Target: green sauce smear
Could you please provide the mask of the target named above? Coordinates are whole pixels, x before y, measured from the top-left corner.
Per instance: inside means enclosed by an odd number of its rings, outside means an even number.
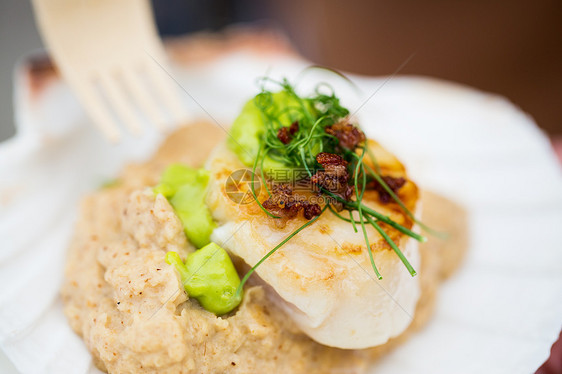
[[[236,291],[240,283],[240,279],[230,258],[225,250],[210,240],[210,235],[216,226],[212,218],[210,211],[204,202],[209,178],[209,172],[203,169],[196,169],[180,164],[173,164],[166,169],[161,178],[161,182],[154,189],[155,194],[161,194],[167,198],[182,223],[186,235],[190,242],[200,249],[189,255],[184,264],[176,252],[168,252],[165,259],[167,263],[174,266],[179,273],[183,285],[189,296],[197,300],[207,310],[218,315],[226,314],[238,306],[242,300],[241,295],[237,295]]]
[[[176,252],[168,252],[166,255],[166,262],[174,266],[180,274],[181,281],[186,291],[190,297],[194,298],[207,310],[218,315],[226,314],[236,308],[240,303],[242,299],[241,295],[236,293],[237,289],[240,284],[240,279],[229,256],[226,251],[215,243],[211,243],[189,255],[185,263],[182,262],[179,256]]]
[[[166,169],[163,174],[159,185],[154,188],[154,193],[159,193],[166,197],[172,206],[183,225],[185,233],[190,242],[194,244],[198,249],[210,243],[210,236],[213,230],[216,226],[212,218],[210,211],[204,202],[209,178],[209,172],[204,169],[196,169],[180,164],[173,164]]]

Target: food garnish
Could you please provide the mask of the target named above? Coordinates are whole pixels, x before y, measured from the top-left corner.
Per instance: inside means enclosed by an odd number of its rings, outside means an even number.
[[[178,164],[172,164],[164,172],[161,178],[160,184],[154,188],[154,193],[161,193],[169,201],[183,225],[186,236],[198,249],[210,243],[210,236],[213,230],[216,226],[212,218],[211,213],[204,201],[209,177],[209,173],[204,169],[194,169],[184,165]]]
[[[264,77],[261,82],[261,92],[246,103],[239,117],[234,121],[228,145],[243,163],[252,167],[253,176],[259,172],[269,197],[262,202],[250,184],[255,201],[268,216],[280,222],[296,217],[300,210],[308,221],[294,231],[284,240],[270,251],[246,274],[238,288],[237,295],[241,294],[244,284],[255,269],[285,243],[312,223],[328,209],[339,218],[350,223],[356,232],[359,224],[364,235],[366,246],[370,248],[366,228],[369,224],[379,233],[396,253],[413,277],[417,272],[383,228],[387,225],[420,242],[425,242],[426,238],[364,204],[362,195],[369,189],[377,191],[382,204],[394,200],[406,215],[425,229],[430,230],[415,218],[396,194],[408,182],[404,179],[382,174],[375,157],[363,132],[349,116],[349,110],[342,106],[339,99],[333,92],[323,92],[321,88],[331,88],[325,84],[318,85],[313,95],[309,97],[302,97],[297,94],[293,85],[286,79],[279,81]],[[304,169],[304,175],[300,177],[301,182],[308,183],[311,191],[325,198],[323,206],[314,207],[314,214],[306,210],[309,204],[299,195],[286,186],[287,180],[300,179],[296,174]],[[383,279],[374,262],[372,251],[368,250],[372,267],[378,279]],[[281,91],[273,92],[265,87],[269,84],[277,85]],[[340,213],[347,209],[349,219]],[[284,174],[275,172],[284,169]]]
[[[210,174],[204,169],[196,169],[180,164],[173,164],[168,167],[162,175],[160,183],[154,188],[154,192],[167,198],[182,223],[187,238],[199,249],[189,255],[184,265],[177,252],[168,252],[165,258],[167,263],[174,266],[180,275],[181,282],[189,296],[195,298],[205,309],[218,315],[222,315],[231,311],[240,304],[241,297],[235,295],[240,279],[229,256],[223,248],[210,241],[210,236],[215,225],[210,212],[204,201]]]
[[[231,311],[239,305],[241,301],[241,295],[236,295],[236,291],[240,283],[240,279],[229,256],[226,251],[215,243],[212,242],[202,248],[190,254],[184,264],[176,252],[168,252],[165,258],[167,263],[174,266],[180,275],[181,282],[189,296],[196,299],[205,309],[217,315],[222,315]]]

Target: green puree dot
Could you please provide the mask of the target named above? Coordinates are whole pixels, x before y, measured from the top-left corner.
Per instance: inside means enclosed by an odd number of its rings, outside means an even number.
[[[189,255],[185,263],[182,262],[178,254],[174,252],[168,252],[166,255],[166,262],[174,266],[180,274],[182,283],[189,296],[196,299],[205,309],[218,315],[222,315],[231,311],[239,305],[241,301],[241,296],[236,296],[236,291],[240,283],[239,277],[226,251],[215,243],[211,243]]]
[[[183,225],[186,236],[198,249],[210,243],[210,236],[215,226],[210,212],[204,201],[209,177],[209,173],[203,169],[195,169],[179,164],[173,164],[166,169],[163,174],[159,185],[154,188],[154,193],[159,193],[166,197],[169,201]]]
[[[205,309],[218,315],[228,313],[239,305],[242,297],[235,294],[240,282],[239,277],[230,258],[225,250],[209,240],[215,225],[210,212],[204,201],[210,174],[205,169],[195,169],[179,164],[175,164],[168,167],[163,174],[159,185],[154,188],[154,192],[161,194],[167,198],[182,223],[187,238],[199,249],[188,256],[185,265],[176,252],[167,252],[166,257],[166,262],[174,266],[179,273],[183,285],[189,296],[196,299]]]

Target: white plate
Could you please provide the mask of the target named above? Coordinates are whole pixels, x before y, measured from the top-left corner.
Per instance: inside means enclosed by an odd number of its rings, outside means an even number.
[[[562,317],[562,175],[547,139],[528,117],[503,98],[441,81],[412,77],[380,78],[352,77],[364,93],[360,97],[344,82],[329,73],[314,72],[300,86],[305,93],[318,78],[330,82],[349,108],[360,108],[357,115],[369,134],[403,159],[419,185],[432,189],[463,203],[469,210],[472,242],[465,262],[460,271],[442,286],[435,315],[427,327],[378,363],[374,371],[388,373],[531,373],[548,357],[550,347],[560,331]],[[23,71],[17,74],[16,101],[18,136],[0,147],[0,346],[19,370],[25,373],[83,373],[93,370],[90,356],[82,342],[69,328],[62,313],[58,291],[62,277],[65,253],[80,196],[115,176],[124,163],[149,157],[163,137],[150,130],[142,139],[128,138],[118,146],[109,145],[87,120],[79,105],[65,85],[56,79],[37,95],[31,95]],[[203,119],[209,113],[226,128],[246,100],[257,92],[255,77],[269,72],[270,76],[295,78],[307,62],[280,56],[261,57],[237,51],[209,63],[174,69],[172,74],[198,103],[185,96],[185,105]],[[383,86],[366,104],[366,98]]]

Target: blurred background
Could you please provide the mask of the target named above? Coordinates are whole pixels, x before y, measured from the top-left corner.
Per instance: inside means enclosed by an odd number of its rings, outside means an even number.
[[[200,31],[219,31],[233,24],[254,23],[275,28],[286,34],[296,49],[305,57],[314,62],[350,72],[372,75],[392,74],[409,56],[414,55],[399,74],[432,76],[454,81],[505,96],[535,118],[536,122],[551,135],[562,135],[562,0],[526,0],[465,1],[429,0],[418,1],[342,0],[153,0],[158,27],[163,36],[173,36]],[[1,0],[0,5],[0,134],[0,140],[11,136],[14,132],[12,104],[12,71],[17,60],[25,53],[43,46],[35,26],[30,2],[26,0]]]

